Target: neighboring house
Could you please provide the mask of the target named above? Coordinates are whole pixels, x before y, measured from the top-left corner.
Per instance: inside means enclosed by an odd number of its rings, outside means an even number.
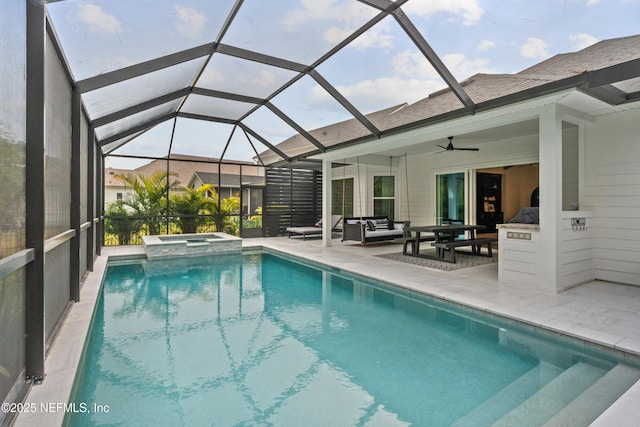
[[[235,174],[222,174],[198,171],[194,174],[187,186],[194,189],[206,184],[211,184],[219,194],[221,199],[232,197],[240,197],[242,205],[242,214],[247,215],[255,214],[257,208],[262,206],[262,190],[265,184],[265,176],[259,176],[243,175],[241,180],[239,175]],[[213,193],[208,196],[213,196]]]
[[[263,168],[250,162],[232,161],[228,163],[219,163],[219,159],[178,154],[171,154],[168,167],[171,172],[176,174],[175,178],[179,184],[175,191],[182,191],[179,186],[188,186],[192,180],[197,171],[205,173],[220,173],[233,177],[239,182],[241,175],[243,182],[257,177],[263,179],[264,174]],[[159,170],[167,171],[167,158],[154,160],[133,170],[105,168],[105,205],[125,197],[127,190],[122,180],[118,179],[118,175],[128,174],[148,176]]]
[[[500,229],[498,273],[501,282],[523,284],[554,292],[595,279],[640,285],[640,81],[640,35],[599,42],[578,52],[558,55],[516,74],[477,74],[460,83],[475,107],[472,115],[450,89],[437,92],[414,104],[396,107],[365,116],[382,132],[376,137],[364,136],[358,140],[362,126],[353,119],[309,132],[324,145],[333,148],[322,153],[298,135],[281,143],[280,147],[296,148],[301,159],[322,160],[323,180],[333,179],[335,188],[346,188],[355,216],[393,211],[394,218],[424,225],[439,223],[446,217],[479,224],[481,215],[491,213],[493,223],[501,223],[515,216],[519,209],[539,202],[539,224]],[[449,136],[454,136],[453,145],[459,148],[476,148],[480,151],[444,151]],[[260,156],[266,164],[281,164],[276,153],[267,151]],[[323,217],[329,217],[332,206],[324,205]],[[343,179],[349,182],[345,187],[339,185]],[[384,185],[392,191],[380,192]],[[346,165],[332,168],[333,163]]]
[[[126,191],[123,181],[118,177],[128,173],[134,173],[134,170],[120,169],[106,167],[104,174],[104,191],[105,205],[124,198]]]

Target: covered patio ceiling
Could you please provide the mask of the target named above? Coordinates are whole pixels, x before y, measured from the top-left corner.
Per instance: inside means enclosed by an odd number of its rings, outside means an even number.
[[[493,103],[470,95],[436,53],[412,19],[425,4],[419,0],[347,0],[331,3],[339,9],[331,11],[331,17],[312,2],[298,1],[225,0],[197,3],[202,13],[194,14],[192,9],[160,1],[146,7],[161,9],[167,7],[166,13],[186,16],[179,31],[186,34],[192,31],[197,44],[164,35],[162,22],[144,23],[146,16],[138,16],[140,29],[145,35],[137,46],[121,46],[122,50],[137,52],[132,56],[145,59],[120,68],[117,60],[103,65],[99,74],[92,76],[87,52],[98,52],[102,46],[85,33],[86,42],[79,49],[77,41],[69,38],[73,31],[58,31],[70,22],[71,7],[76,5],[82,13],[102,16],[106,30],[117,27],[99,5],[108,6],[109,2],[78,3],[72,0],[48,0],[48,10],[53,25],[49,31],[58,39],[75,80],[77,89],[104,154],[137,157],[142,150],[149,157],[164,157],[172,153],[197,154],[184,152],[173,138],[180,121],[199,121],[223,130],[215,135],[202,127],[201,146],[208,157],[232,158],[230,147],[238,143],[251,148],[251,156],[262,163],[262,153],[269,152],[268,164],[289,164],[345,145],[377,139],[423,125],[424,117],[400,121],[384,120],[392,113],[439,90],[452,94],[445,111],[429,119],[434,122],[472,115],[479,111],[519,100],[514,95]],[[369,88],[368,96],[355,96],[347,84],[348,75],[361,82],[382,82],[366,75],[375,62],[392,63],[399,53],[430,69],[428,81],[416,82],[415,97],[394,105],[381,105],[376,98],[376,87]],[[612,103],[629,101],[627,94],[609,84],[626,73],[619,69],[604,76],[594,89],[580,80],[569,83]],[[363,54],[362,47],[372,43],[383,43],[391,28],[403,38],[396,51],[379,49],[380,56]],[[135,147],[140,136],[163,126],[167,141]],[[209,36],[195,33],[201,22],[209,21],[217,31]],[[329,135],[321,129],[336,123],[347,124],[337,135]],[[540,92],[563,89],[562,85],[542,88]],[[296,137],[294,146],[278,143]],[[393,80],[395,71],[389,70],[388,79]],[[336,27],[336,17],[342,26]]]

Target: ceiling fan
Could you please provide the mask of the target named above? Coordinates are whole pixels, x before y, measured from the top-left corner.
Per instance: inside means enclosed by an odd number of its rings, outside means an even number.
[[[448,136],[449,142],[447,146],[437,145],[437,146],[442,148],[446,151],[460,150],[469,151],[479,151],[479,148],[458,148],[453,146],[452,141],[454,137],[455,136]],[[444,151],[442,151],[438,153],[442,153]]]

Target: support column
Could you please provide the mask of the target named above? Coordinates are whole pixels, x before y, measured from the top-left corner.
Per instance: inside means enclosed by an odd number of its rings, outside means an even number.
[[[540,279],[539,288],[557,292],[560,285],[559,274],[559,263],[561,228],[562,198],[562,123],[555,104],[544,109],[539,117],[539,163],[540,173],[539,177],[540,199],[540,239],[537,254],[536,268]]]
[[[323,229],[322,233],[323,239],[323,247],[332,247],[332,230],[331,217],[332,213],[331,198],[332,170],[332,161],[328,160],[323,160],[322,167],[322,207]]]
[[[70,179],[71,197],[70,216],[71,228],[75,230],[75,234],[70,243],[70,299],[77,302],[80,300],[80,254],[81,248],[80,244],[81,238],[81,186],[80,182],[81,178],[80,174],[81,166],[81,127],[80,122],[82,113],[80,93],[74,87],[73,92],[71,121],[72,133],[71,164]]]
[[[97,147],[98,152],[96,154],[96,188],[98,193],[96,195],[96,214],[99,220],[97,224],[96,234],[97,238],[96,247],[96,255],[100,256],[104,240],[104,174],[105,172],[104,159],[101,148]]]
[[[34,249],[34,260],[26,266],[26,276],[25,363],[26,377],[36,382],[42,381],[45,374],[44,366],[45,358],[45,298],[44,280],[45,266],[44,247],[45,225],[45,200],[44,196],[45,178],[45,159],[44,155],[45,135],[45,13],[44,2],[26,1],[27,9],[27,38],[26,119],[28,124],[26,131],[26,247]]]
[[[86,218],[91,223],[90,227],[87,231],[87,244],[86,248],[87,270],[93,271],[94,261],[94,246],[96,243],[96,224],[93,219],[97,217],[95,206],[95,200],[94,198],[96,185],[95,170],[96,163],[95,156],[96,156],[94,131],[91,125],[88,130],[87,141],[87,195],[87,207]]]

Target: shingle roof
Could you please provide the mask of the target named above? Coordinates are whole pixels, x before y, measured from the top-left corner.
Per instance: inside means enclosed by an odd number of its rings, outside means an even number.
[[[218,163],[220,160],[216,158],[212,158],[179,154],[170,154],[169,167],[170,171],[176,173],[180,185],[186,186],[197,171],[214,173],[218,174]],[[167,167],[166,157],[165,159],[157,159],[150,162],[133,170],[117,169],[109,168],[105,169],[105,185],[122,186],[122,182],[115,177],[115,175],[129,173],[128,174],[148,176],[158,170],[166,171]],[[228,164],[222,163],[220,167],[223,173],[227,173],[231,176],[238,176],[240,172],[239,164],[243,164],[242,171],[243,179],[247,176],[254,176],[259,175],[259,168],[254,163],[248,162],[235,162],[235,164]]]
[[[235,174],[221,174],[198,171],[195,174],[203,184],[211,184],[217,187],[239,187],[241,183],[239,175]],[[265,184],[265,176],[249,176],[242,175],[242,184]]]
[[[515,74],[477,74],[461,83],[464,89],[476,105],[487,101],[491,101],[550,83],[560,81],[590,71],[598,70],[640,58],[640,35],[602,41],[577,52],[556,55],[538,64]],[[449,88],[431,94],[427,97],[410,105],[393,107],[367,116],[380,130],[385,131],[401,127],[463,109],[463,105]],[[366,131],[359,135],[357,127],[350,130],[352,120],[327,126],[310,132],[324,145],[329,147],[343,141],[347,141],[366,135]],[[282,142],[279,146],[286,147],[287,152],[293,152],[299,156],[313,152],[315,148],[305,141],[299,134]],[[262,156],[267,165],[266,159],[276,161],[276,156],[268,149]]]
[[[522,71],[516,74],[522,76],[540,76],[557,80],[585,72],[601,69],[617,64],[640,58],[640,35],[632,36],[602,41],[576,52],[556,55],[551,58]]]
[[[115,186],[122,187],[123,183],[117,176],[133,172],[131,170],[123,169],[119,169],[107,167],[106,169],[105,167],[104,182],[105,186]]]

